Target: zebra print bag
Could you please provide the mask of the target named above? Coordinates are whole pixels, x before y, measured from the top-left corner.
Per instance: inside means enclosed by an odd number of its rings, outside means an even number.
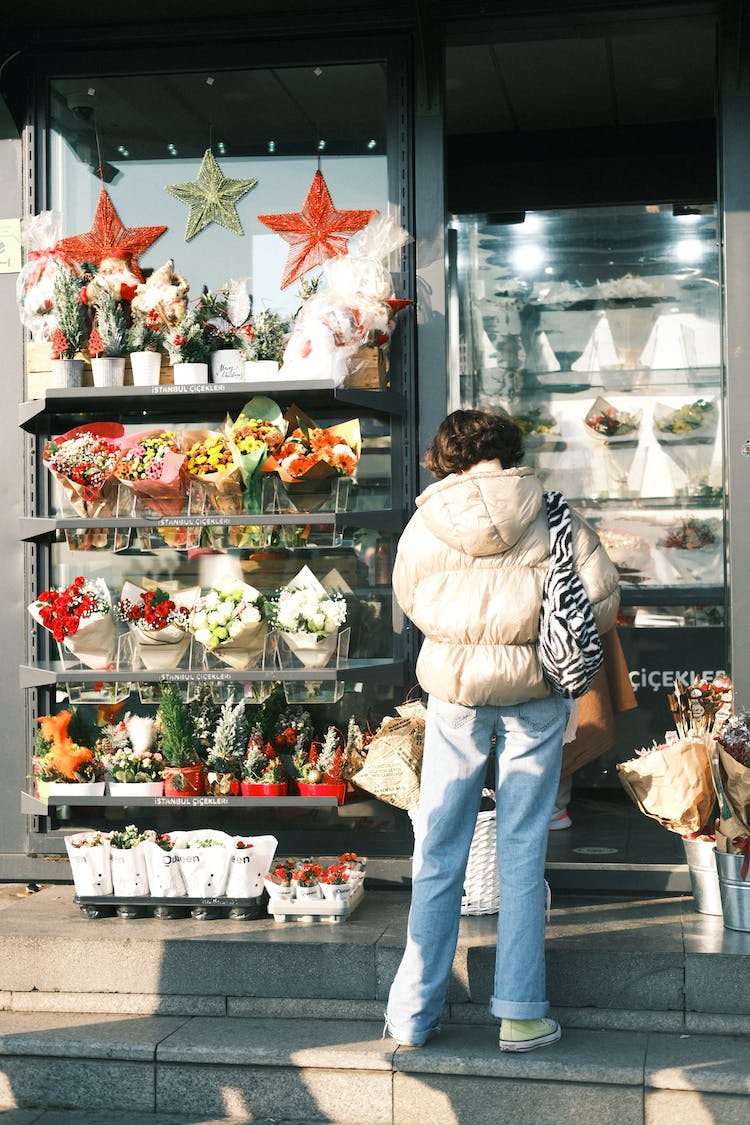
[[[538,651],[544,677],[552,690],[567,698],[578,698],[588,690],[597,671],[603,662],[603,652],[590,603],[582,583],[573,566],[571,517],[567,503],[560,492],[544,492],[550,530],[550,567],[545,581],[539,620]]]

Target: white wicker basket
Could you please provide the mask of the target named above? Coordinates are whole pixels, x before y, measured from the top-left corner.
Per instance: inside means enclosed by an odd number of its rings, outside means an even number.
[[[464,893],[461,904],[461,915],[498,914],[499,906],[499,884],[496,847],[496,810],[494,806],[495,795],[490,789],[483,789],[483,797],[493,800],[493,809],[479,812],[470,849],[464,881]]]
[[[464,881],[464,892],[461,903],[461,915],[481,915],[498,913],[500,899],[496,844],[496,808],[479,812],[470,849]],[[545,879],[545,896],[546,918],[549,923],[551,910],[551,888]],[[490,789],[483,789],[483,798],[487,798],[495,802],[495,794]]]

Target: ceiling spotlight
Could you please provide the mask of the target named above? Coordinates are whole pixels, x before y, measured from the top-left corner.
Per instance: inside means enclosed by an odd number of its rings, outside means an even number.
[[[326,141],[322,139],[318,141],[318,146],[317,144],[318,151],[322,151],[325,149],[326,145]]]
[[[269,154],[275,153],[276,149],[276,144],[274,140],[269,140],[267,144],[267,150]]]
[[[316,77],[320,77],[321,76],[323,72],[321,67],[317,66],[316,66],[313,71],[313,72]]]
[[[117,152],[124,157],[129,157],[129,150],[125,146],[121,145],[117,147]]]
[[[375,139],[371,139],[367,142],[367,146],[368,150],[372,150],[376,148],[377,147],[377,143]]]
[[[176,147],[172,142],[167,145],[167,150],[170,155],[175,156],[177,155],[178,151]]]
[[[88,96],[93,97],[95,96],[96,91],[94,87],[89,87],[87,91]]]
[[[208,86],[212,86],[214,84],[215,80],[213,76],[208,76],[206,79],[206,83]]]
[[[218,151],[220,155],[225,155],[226,151],[226,146],[223,141],[219,141],[217,145]]]

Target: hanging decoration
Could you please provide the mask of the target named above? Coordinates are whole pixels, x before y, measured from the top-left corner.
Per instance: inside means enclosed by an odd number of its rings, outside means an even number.
[[[165,186],[165,190],[174,197],[187,204],[190,208],[184,240],[189,241],[211,223],[216,223],[241,236],[243,231],[236,209],[236,203],[258,183],[256,178],[234,179],[225,177],[210,148],[205,153],[195,182]]]
[[[164,233],[166,226],[152,226],[128,228],[123,225],[105,188],[101,188],[100,194],[92,226],[89,232],[61,239],[55,249],[77,263],[92,263],[98,266],[105,260],[125,260],[130,266],[137,279],[142,282],[143,276],[138,265],[138,257]]]
[[[318,168],[300,212],[259,215],[258,220],[281,236],[291,247],[288,254],[281,283],[282,290],[309,270],[330,258],[339,257],[347,253],[347,240],[366,226],[372,217],[378,214],[377,210],[350,210],[340,211],[335,209],[323,175]]]

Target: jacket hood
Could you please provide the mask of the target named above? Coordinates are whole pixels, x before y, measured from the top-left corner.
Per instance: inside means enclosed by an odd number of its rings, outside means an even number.
[[[525,466],[504,469],[492,462],[485,462],[461,474],[453,474],[429,486],[417,499],[416,503],[428,528],[438,539],[457,551],[472,557],[484,557],[502,553],[514,547],[539,514],[543,503],[543,487],[531,468]]]

